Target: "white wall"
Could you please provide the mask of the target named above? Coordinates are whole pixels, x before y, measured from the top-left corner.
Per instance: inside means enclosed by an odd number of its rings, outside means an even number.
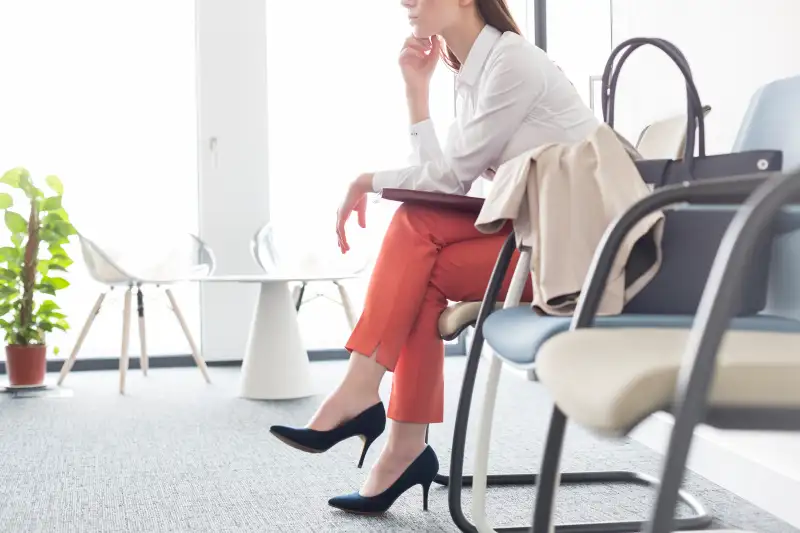
[[[570,79],[587,105],[590,98],[590,77],[601,75],[606,61],[611,51],[611,9],[610,0],[550,0],[547,5],[548,40],[547,53],[562,69]]]
[[[713,107],[707,121],[707,148],[710,153],[730,150],[751,96],[760,85],[772,80],[800,73],[800,32],[796,29],[800,16],[800,1],[791,0],[613,0],[613,36],[615,45],[630,37],[653,36],[666,38],[678,46],[686,55],[693,72],[702,102]],[[618,124],[623,133],[635,139],[641,129],[653,119],[685,111],[685,93],[679,71],[662,52],[654,49],[641,49],[633,54],[623,68],[618,96]]]
[[[613,44],[634,36],[654,36],[666,38],[676,44],[686,55],[694,74],[702,101],[713,108],[707,120],[707,148],[710,153],[730,151],[750,98],[759,86],[778,78],[800,74],[800,33],[796,22],[800,20],[800,2],[792,0],[613,0]],[[800,437],[796,434],[746,433],[722,432],[703,427],[697,434],[690,468],[735,492],[796,526],[800,527],[800,511],[796,504],[800,498]],[[660,51],[641,49],[633,55],[623,68],[617,102],[619,127],[625,135],[634,138],[642,127],[653,119],[684,111],[684,91],[679,72]],[[636,433],[639,439],[657,449],[663,449],[665,434],[669,426],[668,417],[658,417]]]
[[[267,168],[266,17],[264,0],[197,0],[198,67],[200,190],[200,236],[214,249],[218,264],[217,274],[239,274],[258,273],[258,268],[250,254],[250,239],[260,226],[268,221],[269,202]],[[256,286],[204,284],[201,289],[202,343],[204,354],[208,360],[241,359],[244,353],[257,290]]]

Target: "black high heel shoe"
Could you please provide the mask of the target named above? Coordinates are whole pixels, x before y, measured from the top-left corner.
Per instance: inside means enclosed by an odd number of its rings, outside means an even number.
[[[354,436],[360,436],[364,442],[362,453],[357,466],[362,467],[367,452],[372,443],[381,435],[385,428],[386,422],[386,413],[383,403],[379,402],[353,418],[328,431],[321,431],[303,428],[294,428],[275,425],[270,428],[270,432],[283,442],[296,449],[310,453],[323,453],[340,442]]]
[[[423,493],[423,510],[428,511],[428,499],[429,489],[439,469],[439,464],[436,454],[429,445],[424,450],[389,488],[380,494],[370,497],[361,496],[359,492],[333,498],[329,500],[329,505],[338,509],[351,513],[367,515],[378,515],[387,511],[393,504],[399,496],[409,489],[417,485],[422,485]]]

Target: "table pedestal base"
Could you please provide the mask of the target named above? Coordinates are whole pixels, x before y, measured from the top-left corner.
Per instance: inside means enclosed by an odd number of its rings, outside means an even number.
[[[243,361],[240,388],[240,396],[251,399],[270,400],[290,399],[307,397],[314,394],[310,372],[310,365],[307,352],[303,347],[295,307],[292,301],[287,282],[279,281],[261,282],[259,296],[249,336],[245,357]]]

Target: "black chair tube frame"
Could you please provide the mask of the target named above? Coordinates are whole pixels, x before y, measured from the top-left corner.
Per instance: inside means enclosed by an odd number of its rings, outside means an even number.
[[[451,517],[461,532],[477,533],[477,529],[464,514],[461,496],[463,487],[472,486],[472,476],[463,476],[464,455],[470,407],[479,363],[484,342],[482,327],[485,320],[494,309],[494,305],[487,303],[496,301],[515,248],[514,234],[510,234],[500,252],[479,312],[472,344],[467,360],[456,416],[451,453],[450,476],[437,475],[435,482],[448,486],[448,500]],[[637,484],[650,487],[658,485],[657,479],[641,473],[622,471],[585,472],[563,473],[560,478],[561,483],[618,483]],[[646,521],[635,521],[564,524],[556,526],[556,531],[570,533],[623,533],[640,531]],[[687,493],[681,492],[681,499],[691,507],[696,516],[685,519],[684,528],[699,528],[711,523],[711,518],[700,502]],[[524,486],[537,484],[537,474],[487,475],[487,486]],[[529,525],[495,528],[499,532],[527,532]]]
[[[652,519],[645,533],[670,533],[677,499],[695,427],[706,419],[709,388],[715,372],[720,344],[733,316],[737,298],[746,279],[746,273],[756,242],[773,222],[780,209],[790,202],[796,203],[800,197],[800,171],[768,181],[753,193],[731,222],[722,240],[701,299],[679,374],[674,401],[675,424],[670,439],[667,456],[664,462],[660,487]],[[776,429],[800,429],[800,412],[789,413],[791,424],[780,420]]]
[[[450,476],[437,475],[435,482],[449,487],[448,500],[451,517],[462,532],[477,533],[477,528],[465,517],[461,497],[463,487],[472,485],[472,476],[463,476],[464,451],[471,401],[483,344],[482,325],[495,306],[488,303],[496,301],[515,248],[514,234],[510,234],[499,255],[477,319],[475,333],[466,365],[456,417],[451,454]],[[561,475],[561,483],[624,483],[654,486],[658,480],[644,474],[622,471],[565,473]],[[629,521],[558,525],[556,530],[571,533],[619,533],[639,531],[646,522],[642,521]],[[487,475],[487,486],[537,485],[537,474]],[[690,495],[681,493],[682,498],[705,523],[711,520],[700,503]],[[526,532],[529,525],[496,528],[501,532]],[[686,527],[697,527],[699,522],[694,522]]]
[[[779,174],[772,171],[733,177],[706,179],[663,187],[636,203],[608,228],[599,247],[600,251],[594,258],[582,292],[582,296],[570,326],[571,330],[592,326],[614,260],[626,236],[641,219],[650,214],[677,204],[742,204],[762,185],[778,178]],[[558,483],[560,458],[564,439],[567,417],[557,407],[553,407],[539,477],[532,524],[526,531],[548,532],[552,520],[555,493]],[[703,528],[710,524],[711,518],[701,506],[692,505],[693,498],[689,497],[679,489],[682,476],[672,488],[674,496],[672,501],[676,502],[679,497],[692,506],[696,513],[694,517],[673,519],[674,503],[669,510],[670,515],[668,521],[670,531]],[[641,531],[649,522],[632,522],[612,524],[620,528],[613,531]],[[636,525],[635,529],[622,529],[623,525]],[[659,487],[661,482],[656,480],[654,486]]]

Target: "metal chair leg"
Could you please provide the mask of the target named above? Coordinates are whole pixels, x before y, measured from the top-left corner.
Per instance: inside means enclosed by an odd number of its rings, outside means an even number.
[[[495,302],[514,251],[513,233],[507,240],[500,253],[480,310],[472,345],[468,356],[458,404],[451,453],[450,476],[437,475],[435,482],[448,487],[448,500],[451,517],[458,528],[465,533],[478,533],[476,526],[465,516],[461,498],[462,488],[472,485],[472,476],[463,476],[464,453],[470,409],[478,367],[484,342],[482,327],[485,320],[494,309],[494,305],[487,305],[487,302]],[[578,472],[561,474],[559,483],[630,483],[649,486],[658,486],[658,480],[645,474],[623,471],[600,471],[596,472]],[[560,524],[555,527],[555,531],[569,533],[630,533],[641,531],[647,520],[635,521],[583,523],[579,524]],[[701,529],[710,525],[712,518],[699,501],[689,494],[681,490],[680,499],[691,507],[696,516],[675,520],[676,529]],[[540,476],[532,474],[487,475],[487,486],[539,485]],[[543,463],[543,469],[549,464],[556,445],[559,457],[564,433],[554,432],[552,419]],[[552,514],[552,497],[549,510],[545,502],[540,506],[541,494],[558,483],[558,469],[556,464],[553,481],[542,477],[543,484],[537,494],[537,512]],[[499,532],[530,532],[531,525],[495,528]],[[536,531],[549,531],[536,528]]]

